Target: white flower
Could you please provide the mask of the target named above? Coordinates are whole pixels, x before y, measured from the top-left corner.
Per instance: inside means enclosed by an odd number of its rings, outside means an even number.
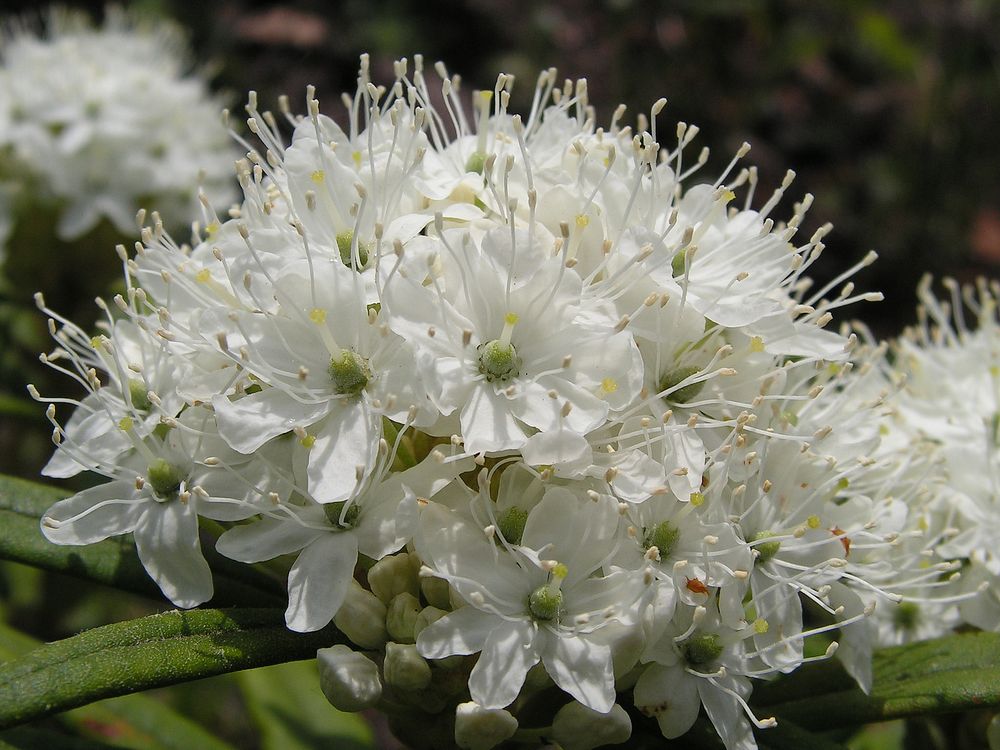
[[[68,374],[86,387],[88,393],[81,401],[70,401],[76,408],[66,425],[61,427],[55,421],[53,410],[49,413],[58,434],[57,450],[43,470],[44,475],[59,478],[70,477],[86,469],[113,471],[122,455],[132,449],[133,441],[120,427],[123,420],[128,420],[134,433],[141,438],[149,437],[165,419],[176,417],[185,403],[177,391],[183,379],[195,373],[191,362],[178,358],[168,349],[166,341],[148,332],[148,320],[120,320],[108,327],[108,334],[90,338],[76,325],[58,316],[47,308],[39,294],[38,299],[43,312],[49,315],[57,348],[42,358],[44,362],[55,369]],[[35,399],[55,405],[66,400],[43,398],[33,386],[28,388]]]
[[[211,401],[218,416],[220,433],[235,450],[249,454],[279,435],[294,431],[307,454],[308,492],[321,503],[344,501],[353,495],[361,480],[371,472],[382,433],[382,416],[413,424],[425,409],[418,382],[412,378],[413,357],[405,341],[391,333],[376,313],[367,309],[359,276],[337,260],[313,263],[308,270],[297,267],[274,282],[274,293],[281,303],[273,314],[261,311],[233,313],[218,322],[217,328],[228,324],[231,333],[221,332],[241,354],[226,346],[229,354],[257,379],[259,390],[233,398],[217,394]]]
[[[519,547],[502,546],[469,521],[432,503],[421,512],[416,550],[435,575],[445,578],[468,603],[420,632],[417,648],[427,659],[482,652],[468,680],[472,698],[485,708],[504,708],[517,697],[529,669],[540,660],[553,680],[581,703],[599,712],[610,711],[615,698],[611,648],[599,639],[600,628],[613,621],[635,623],[637,612],[636,603],[645,586],[642,572],[618,571],[606,576],[592,577],[612,553],[617,529],[615,505],[606,501],[596,503],[567,489],[554,488],[527,514]]]
[[[291,553],[299,554],[288,575],[289,602],[285,617],[289,628],[301,632],[315,631],[326,626],[341,608],[354,575],[359,553],[376,561],[404,546],[412,533],[413,522],[406,519],[416,514],[416,496],[431,497],[450,482],[467,463],[444,465],[436,455],[407,471],[389,474],[380,481],[373,481],[354,502],[321,504],[304,497],[301,504],[283,503],[265,513],[262,520],[230,529],[218,539],[218,552],[238,561],[252,563]]]
[[[202,408],[191,408],[175,421],[163,440],[156,436],[140,437],[126,417],[120,428],[132,440],[134,452],[119,459],[118,466],[109,475],[112,481],[85,490],[52,506],[41,519],[41,530],[49,540],[61,544],[86,545],[120,534],[133,533],[140,561],[168,599],[180,607],[192,607],[211,599],[213,588],[210,570],[200,551],[198,515],[221,521],[242,520],[258,511],[253,505],[261,500],[254,487],[257,472],[242,465],[248,460],[228,451],[215,431],[212,415]]]
[[[41,192],[37,200],[56,201],[60,209],[56,234],[65,240],[83,236],[104,217],[122,233],[134,234],[134,217],[144,201],[152,201],[173,226],[184,226],[197,204],[196,195],[199,185],[212,205],[219,205],[232,198],[231,153],[220,117],[221,105],[211,99],[203,80],[186,75],[186,45],[178,29],[160,22],[155,26],[142,24],[120,10],[110,8],[103,28],[93,28],[84,15],[59,9],[49,12],[43,36],[23,31],[5,33],[0,48],[4,73],[0,80],[0,122],[0,151],[6,152],[9,170]]]
[[[446,277],[427,288],[412,279],[394,278],[387,283],[384,298],[391,328],[418,348],[418,363],[432,400],[444,416],[457,411],[466,450],[472,453],[520,449],[536,431],[549,432],[564,425],[581,436],[602,425],[610,411],[622,408],[639,392],[642,364],[633,340],[619,330],[606,307],[586,296],[580,277],[545,249],[542,238],[528,231],[495,229],[478,244],[464,231],[449,230],[440,239]]]
[[[376,652],[368,663],[334,653],[326,680],[338,701],[368,706],[386,684],[392,704],[456,710],[456,742],[488,748],[513,736],[533,696],[553,683],[572,698],[551,729],[559,743],[583,747],[628,736],[627,695],[673,739],[688,730],[703,705],[730,750],[755,748],[751,726],[766,727],[746,706],[754,678],[769,678],[835,652],[807,658],[804,639],[839,629],[845,666],[865,689],[871,683],[871,652],[888,620],[871,621],[874,606],[900,602],[954,618],[959,600],[972,622],[989,622],[1000,608],[954,589],[955,556],[970,558],[978,582],[1000,565],[983,541],[1000,517],[975,480],[940,478],[947,451],[930,442],[969,429],[894,400],[899,385],[877,347],[859,347],[858,333],[827,330],[837,307],[880,295],[857,294],[848,278],[873,255],[814,292],[803,274],[820,254],[828,226],[798,245],[794,240],[812,198],[802,199],[785,225],[770,219],[791,177],[758,209],[752,206],[757,173],[736,167],[746,146],[717,179],[694,184],[685,151],[698,129],[679,125],[676,146],[661,147],[655,123],[662,101],[633,130],[617,111],[608,127],[598,127],[583,80],[557,88],[554,70],[540,75],[530,115],[507,112],[513,77],[502,73],[492,91],[474,93],[471,123],[459,95],[459,81],[440,66],[442,107],[420,59],[396,62],[391,87],[374,84],[365,56],[343,128],[324,116],[310,88],[304,118],[283,109],[294,132],[287,146],[273,117],[247,102],[248,128],[258,140],[236,166],[244,201],[221,220],[210,212],[189,246],[177,243],[154,216],[133,259],[123,255],[127,291],[114,301],[125,317],[93,340],[46,308],[59,349],[47,358],[88,388],[65,428],[54,421],[57,398],[47,398],[59,448],[47,471],[61,476],[96,468],[114,481],[52,508],[46,531],[56,541],[77,544],[134,529],[146,566],[176,602],[193,605],[206,597],[196,514],[251,522],[226,529],[217,543],[221,553],[249,564],[291,554],[286,622],[295,631],[314,631],[332,621],[354,644]],[[355,686],[337,670],[351,662],[382,674]],[[938,380],[946,378],[925,341],[914,356]],[[989,349],[993,298],[980,304]],[[174,446],[180,436],[197,436],[215,448]],[[156,548],[147,535],[173,522]],[[824,620],[814,625],[803,615],[805,603]],[[979,350],[961,359],[972,372]]]
[[[634,688],[635,705],[641,712],[656,719],[664,736],[673,739],[685,733],[695,721],[702,704],[728,750],[757,750],[751,729],[751,721],[761,729],[776,725],[773,718],[758,720],[746,703],[752,689],[747,674],[753,671],[748,659],[744,643],[752,628],[738,630],[725,627],[714,609],[684,607],[675,620],[646,650],[642,659],[651,663],[640,676]]]

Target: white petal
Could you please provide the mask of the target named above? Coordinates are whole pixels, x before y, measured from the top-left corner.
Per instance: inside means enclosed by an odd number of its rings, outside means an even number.
[[[652,664],[640,676],[634,688],[634,703],[644,714],[653,716],[657,719],[661,732],[666,739],[674,739],[686,733],[695,722],[701,705],[695,678],[688,676],[679,668]]]
[[[285,615],[286,623],[290,629],[299,632],[308,632],[321,629],[331,621],[343,603],[357,563],[358,555],[357,543],[353,534],[332,532],[319,538],[303,550],[289,572],[288,584],[289,602]]]
[[[234,450],[244,454],[252,453],[272,438],[291,431],[296,426],[309,426],[324,416],[330,408],[328,403],[302,404],[278,388],[269,388],[233,401],[223,396],[217,396],[211,401],[216,412],[219,433]]]
[[[100,410],[90,414],[81,406],[74,413],[64,430],[74,443],[86,446],[87,466],[81,465],[65,451],[58,449],[43,469],[41,474],[54,478],[66,478],[77,474],[84,469],[102,465],[113,465],[118,457],[132,447],[128,438],[122,431],[118,430],[106,411]],[[82,418],[76,419],[79,414]]]
[[[525,462],[533,466],[549,465],[558,467],[562,476],[566,474],[575,475],[581,473],[589,464],[593,454],[592,450],[586,439],[579,434],[569,429],[558,429],[537,434],[528,439],[522,449],[522,454]]]
[[[467,402],[461,413],[461,424],[466,450],[471,453],[506,450],[520,448],[527,439],[524,429],[520,427],[510,411],[510,403],[506,396],[497,393],[491,384],[481,383],[472,389]]]
[[[198,518],[192,507],[176,499],[163,503],[151,502],[146,504],[147,511],[134,531],[134,537],[138,554],[146,570],[167,597],[178,607],[191,608],[212,598],[213,588],[211,572],[201,552],[198,531]]]
[[[259,521],[229,529],[220,536],[216,545],[217,551],[233,560],[251,564],[303,549],[318,537],[329,532],[307,527],[293,519],[283,520],[266,518]]]
[[[533,585],[537,585],[530,576],[526,576],[509,555],[500,551],[494,541],[468,519],[431,501],[421,512],[415,541],[417,552],[421,559],[449,582],[465,598],[479,593],[502,611],[518,615],[523,614]]]
[[[419,653],[426,658],[437,659],[455,655],[466,655],[481,651],[490,633],[500,620],[496,616],[469,606],[465,606],[436,621],[419,633],[417,640],[417,648]]]
[[[569,573],[564,586],[585,578],[603,562],[609,553],[618,528],[618,515],[617,504],[606,497],[595,502],[585,495],[560,487],[552,487],[546,493],[541,502],[530,511],[522,534],[522,545],[535,550],[546,548],[545,557],[558,560],[568,567]]]
[[[559,687],[569,693],[581,703],[590,708],[601,713],[607,713],[614,704],[615,696],[613,668],[610,648],[580,636],[568,635],[562,637],[550,632],[542,658],[546,670]]]
[[[698,680],[698,690],[702,703],[715,728],[728,750],[757,750],[757,745],[753,735],[750,722],[736,698],[711,684],[706,680]],[[737,678],[726,676],[716,679],[730,689],[743,689],[748,696],[750,691],[749,682],[746,678]]]
[[[359,397],[349,402],[335,404],[326,420],[316,427],[316,440],[309,449],[308,474],[308,485],[310,493],[321,503],[339,502],[352,496],[358,484],[358,467],[362,467],[363,477],[371,469],[381,433],[375,417]]]
[[[868,617],[841,629],[837,658],[866,694],[871,691],[873,678],[872,655],[874,644],[874,627]],[[840,618],[845,619],[861,614],[864,610],[865,604],[853,590],[838,582],[831,584],[830,603],[832,607],[845,606]],[[989,597],[978,597],[984,599]]]
[[[502,708],[513,702],[523,685],[527,671],[540,660],[535,643],[536,632],[535,626],[526,620],[514,621],[499,620],[497,625],[488,636],[478,660],[469,677],[469,688],[472,699],[485,708]]]
[[[802,606],[797,591],[780,586],[775,586],[770,578],[753,574],[752,579],[754,589],[759,587],[765,592],[759,595],[755,593],[753,599],[758,615],[768,622],[767,632],[754,634],[754,644],[757,649],[762,651],[761,657],[764,663],[785,672],[791,671],[800,665],[803,655],[803,639],[799,636],[802,632]]]
[[[401,537],[401,533],[412,532],[416,518],[414,514],[415,496],[413,502],[408,503],[401,487],[397,497],[378,497],[373,500],[365,496],[359,505],[361,509],[359,522],[355,529],[360,551],[365,555],[373,559],[378,560],[403,546],[408,540]],[[397,520],[402,522],[397,530]]]
[[[43,517],[41,527],[46,538],[53,543],[68,545],[82,545],[94,543],[116,535],[128,533],[134,530],[147,503],[152,501],[137,496],[132,483],[115,481],[97,486],[54,504]]]

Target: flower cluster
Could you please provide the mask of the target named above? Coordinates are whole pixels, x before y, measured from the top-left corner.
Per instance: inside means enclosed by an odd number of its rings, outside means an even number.
[[[1000,629],[1000,601],[997,597],[1000,569],[994,540],[1000,531],[1000,358],[1000,327],[997,315],[1000,287],[980,279],[975,287],[960,287],[952,278],[944,281],[950,299],[942,301],[931,292],[931,278],[924,278],[918,289],[920,323],[895,341],[892,377],[901,383],[892,417],[883,427],[887,442],[905,441],[924,445],[924,451],[938,466],[916,474],[925,485],[921,526],[926,532],[921,552],[926,565],[947,560],[960,560],[964,567],[957,594],[914,597],[896,612],[893,622],[897,642],[940,635],[962,622],[992,632]],[[971,328],[965,317],[970,316],[976,323]]]
[[[336,706],[452,715],[458,745],[487,749],[513,736],[552,738],[571,749],[627,740],[637,709],[671,739],[688,731],[703,708],[730,750],[756,748],[752,727],[772,726],[747,704],[754,682],[836,653],[863,687],[870,685],[874,610],[953,605],[957,551],[928,552],[928,546],[990,531],[974,524],[958,535],[932,511],[940,488],[927,478],[941,462],[932,443],[897,428],[900,417],[919,418],[896,404],[901,385],[880,348],[829,326],[836,308],[881,295],[856,292],[849,279],[873,253],[818,290],[804,274],[822,251],[829,226],[798,239],[811,196],[795,204],[787,222],[771,218],[793,176],[756,208],[756,169],[742,166],[745,144],[721,175],[699,182],[708,152],[688,158],[698,128],[681,123],[667,135],[657,129],[663,99],[627,126],[622,107],[603,128],[588,103],[586,81],[559,83],[554,69],[541,73],[527,117],[507,112],[513,77],[503,74],[466,109],[457,78],[438,65],[436,84],[417,59],[397,62],[390,87],[371,82],[365,57],[343,128],[324,115],[310,89],[305,117],[282,108],[292,139],[250,96],[247,125],[257,139],[237,168],[245,200],[223,221],[210,214],[195,245],[178,245],[154,218],[132,256],[120,248],[128,290],[108,306],[103,333],[93,338],[44,306],[58,348],[45,359],[87,389],[65,425],[48,399],[57,450],[45,473],[59,478],[90,470],[112,480],[58,503],[43,517],[42,530],[54,543],[83,544],[130,531],[147,570],[174,604],[190,608],[211,598],[212,578],[199,548],[199,517],[224,522],[217,550],[238,561],[289,560],[287,626],[308,632],[333,622],[355,644],[320,651],[324,691]],[[552,724],[518,726],[548,706]],[[996,561],[980,542],[985,570],[996,576]]]
[[[13,24],[0,35],[0,234],[1,243],[19,218],[21,202],[25,211],[38,211],[39,204],[53,204],[56,218],[56,233],[61,240],[78,239],[105,218],[123,233],[134,234],[136,211],[150,201],[177,226],[183,227],[196,207],[198,185],[214,206],[225,204],[234,197],[231,179],[233,157],[219,113],[220,105],[209,96],[204,80],[186,75],[186,45],[179,29],[160,23],[155,28],[137,21],[120,9],[108,8],[104,27],[94,28],[85,15],[58,9],[49,12],[43,36],[33,32],[27,23]]]

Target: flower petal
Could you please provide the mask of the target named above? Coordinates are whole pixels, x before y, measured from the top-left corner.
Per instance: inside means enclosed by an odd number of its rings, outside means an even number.
[[[331,621],[343,603],[357,563],[358,553],[356,537],[349,533],[328,533],[317,539],[304,549],[289,572],[288,584],[289,602],[285,615],[286,623],[290,629],[299,632],[309,632],[321,629]]]
[[[233,401],[223,396],[217,396],[211,400],[216,413],[219,432],[233,449],[244,454],[252,453],[272,438],[291,431],[295,426],[309,426],[324,416],[330,408],[327,402],[303,404],[278,388],[269,388]]]
[[[166,597],[179,607],[190,608],[209,600],[213,593],[213,583],[210,569],[202,554],[199,541],[197,516],[192,507],[176,499],[162,503],[151,502],[145,504],[147,510],[133,533],[138,554],[145,569],[157,584]]]
[[[614,679],[611,648],[580,636],[568,634],[564,636],[550,632],[542,657],[546,670],[556,684],[586,706],[601,713],[607,713],[615,703]]]
[[[490,633],[500,620],[494,615],[477,609],[471,606],[464,606],[436,621],[421,631],[417,639],[417,651],[426,658],[437,659],[455,655],[467,655],[481,651]]]
[[[231,559],[251,564],[301,550],[326,532],[305,526],[293,519],[283,520],[266,518],[259,521],[229,529],[220,536],[216,545],[217,551]]]
[[[53,543],[67,545],[83,545],[98,542],[116,535],[128,533],[134,530],[149,500],[136,497],[134,486],[129,482],[115,481],[93,487],[54,504],[42,518],[41,529],[46,538]]]
[[[536,644],[536,630],[534,624],[525,620],[513,621],[499,620],[497,625],[488,636],[478,660],[469,677],[469,688],[472,699],[485,708],[502,708],[512,703],[520,691],[528,670],[540,660]]]
[[[307,473],[309,492],[321,503],[339,502],[353,496],[358,484],[358,466],[365,475],[371,469],[381,432],[374,416],[360,398],[351,401],[335,404],[326,420],[316,427],[315,441],[310,448]]]

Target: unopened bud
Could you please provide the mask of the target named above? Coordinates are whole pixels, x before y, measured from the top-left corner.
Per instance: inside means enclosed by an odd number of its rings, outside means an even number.
[[[389,604],[386,617],[386,628],[389,635],[394,641],[405,643],[414,643],[415,639],[414,632],[417,618],[421,610],[420,602],[416,596],[407,592],[403,592],[394,597]]]
[[[429,605],[444,610],[452,610],[450,587],[447,580],[432,576],[420,577],[420,591]]]
[[[334,618],[334,625],[355,644],[363,648],[378,649],[389,638],[385,626],[387,609],[380,599],[352,579],[350,586],[342,606]]]
[[[618,704],[613,705],[609,713],[600,713],[576,701],[572,701],[557,712],[553,722],[553,738],[566,750],[591,750],[597,747],[622,743],[629,739],[632,728],[631,721],[626,711]]]
[[[395,643],[390,641],[386,645],[385,659],[383,665],[383,672],[386,682],[393,687],[403,691],[415,691],[424,689],[430,684],[432,675],[430,666],[426,660],[418,654],[415,645]]]
[[[503,709],[487,709],[474,702],[458,704],[456,709],[455,732],[455,741],[458,747],[468,750],[490,750],[514,735],[518,728],[517,719],[509,712]]]
[[[376,705],[382,695],[382,686],[376,664],[362,654],[356,652],[344,645],[337,645],[329,648],[319,649],[317,653],[321,689],[328,700],[339,711],[356,712]]]
[[[415,620],[413,630],[413,636],[415,640],[423,630],[449,613],[447,611],[431,606],[423,608],[418,614]]]
[[[376,562],[368,572],[368,583],[372,593],[387,605],[399,594],[405,592],[409,593],[415,597],[419,595],[420,586],[417,574],[419,567],[419,560],[405,552],[397,555],[387,556]]]

